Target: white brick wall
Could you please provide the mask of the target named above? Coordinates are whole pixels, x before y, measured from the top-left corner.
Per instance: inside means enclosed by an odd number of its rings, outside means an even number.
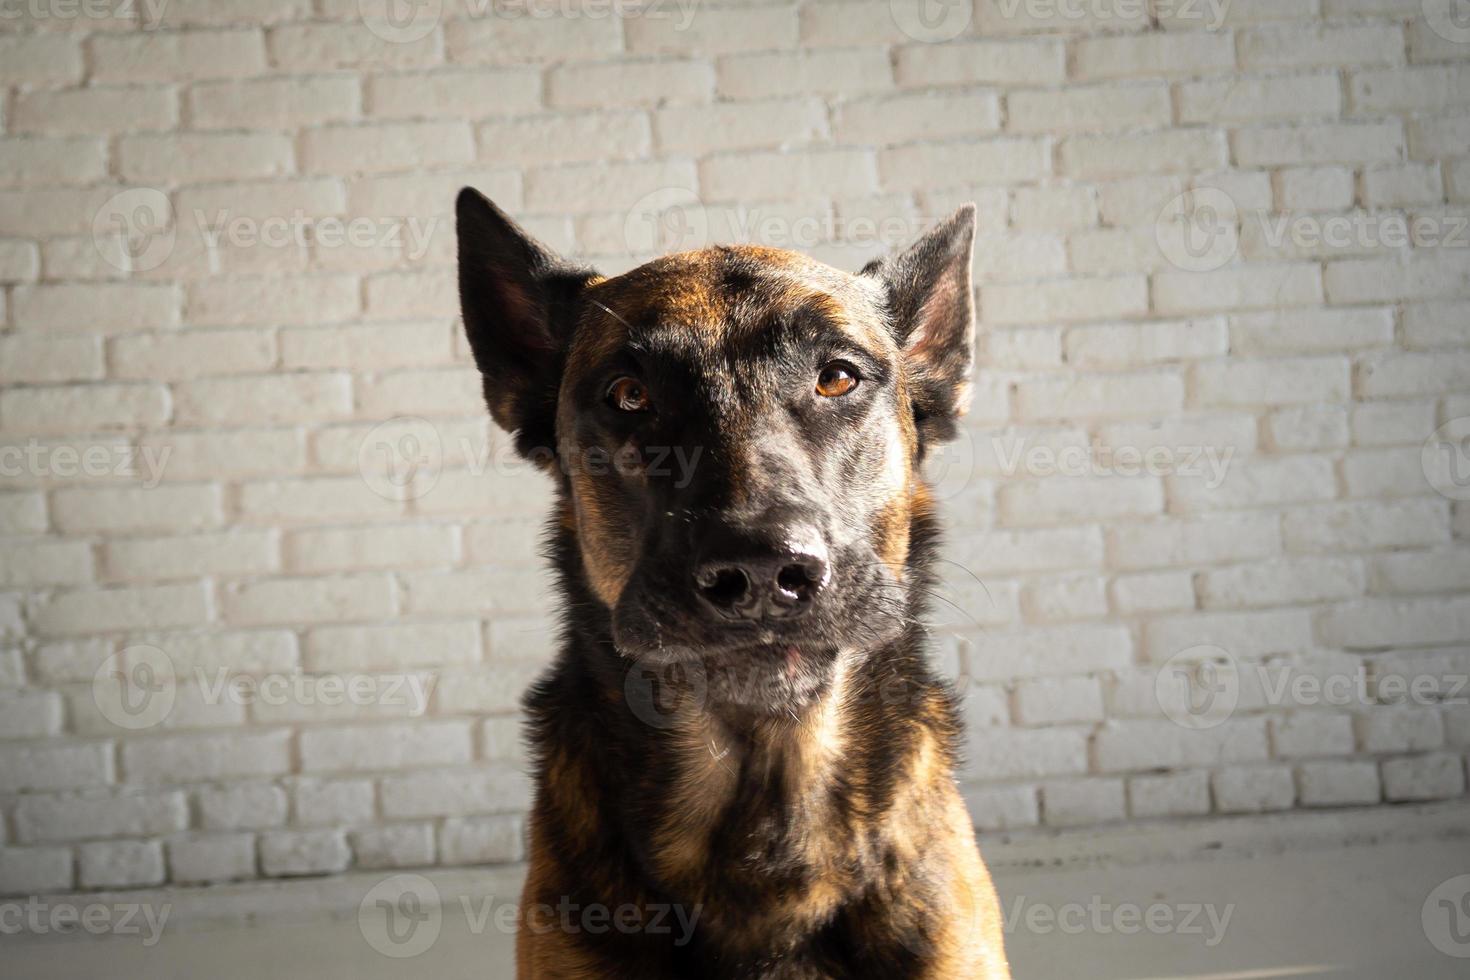
[[[953,5],[937,30],[885,0],[774,0],[571,17],[498,19],[461,2],[408,39],[362,21],[352,0],[171,0],[159,24],[98,19],[42,0],[0,28],[0,894],[521,859],[527,789],[515,700],[552,649],[546,580],[533,555],[546,488],[489,428],[456,317],[451,202],[459,185],[476,184],[555,246],[617,273],[673,242],[648,239],[659,226],[797,247],[852,269],[965,199],[980,204],[978,394],[945,494],[954,563],[941,586],[962,610],[936,609],[938,660],[958,677],[972,734],[961,782],[978,825],[1003,829],[1444,799],[1465,794],[1470,740],[1470,458],[1453,458],[1470,425],[1470,46],[1440,35],[1415,3],[1287,0],[1175,5],[1115,17],[1112,4]]]

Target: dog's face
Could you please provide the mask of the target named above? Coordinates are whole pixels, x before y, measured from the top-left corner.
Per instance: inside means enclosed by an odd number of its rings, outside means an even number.
[[[917,469],[927,447],[951,435],[968,396],[973,325],[970,273],[974,212],[965,208],[905,253],[850,275],[791,252],[755,247],[714,248],[662,258],[609,280],[562,264],[477,193],[465,191],[459,201],[460,285],[467,332],[496,422],[516,434],[519,451],[552,467],[564,481],[566,512],[590,590],[608,609],[618,652],[656,663],[699,661],[709,672],[711,698],[780,711],[823,687],[843,650],[875,647],[905,627],[910,521],[927,500]]]

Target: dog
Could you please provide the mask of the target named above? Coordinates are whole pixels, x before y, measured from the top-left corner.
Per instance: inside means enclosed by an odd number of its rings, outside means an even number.
[[[556,484],[546,549],[560,576],[563,642],[557,659],[524,697],[534,774],[528,868],[516,941],[520,980],[915,978],[1009,978],[998,902],[953,775],[961,737],[953,689],[927,665],[922,621],[937,542],[937,508],[919,470],[927,452],[955,435],[971,389],[974,308],[970,271],[976,211],[967,205],[902,252],[849,274],[787,250],[726,245],[666,256],[609,279],[558,258],[473,188],[457,198],[458,274],[464,325],[492,418]]]

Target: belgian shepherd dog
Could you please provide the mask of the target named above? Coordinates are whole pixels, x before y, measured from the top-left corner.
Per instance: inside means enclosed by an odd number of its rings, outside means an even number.
[[[560,576],[561,653],[524,698],[535,773],[527,875],[517,936],[518,977],[605,979],[1008,978],[999,906],[953,775],[961,736],[953,690],[927,663],[923,619],[938,535],[935,504],[919,469],[928,452],[955,434],[969,397],[975,315],[970,274],[976,212],[967,205],[904,251],[849,274],[788,250],[725,245],[665,256],[610,279],[556,257],[477,191],[464,189],[457,202],[459,281],[464,324],[492,418],[554,482],[547,551]]]

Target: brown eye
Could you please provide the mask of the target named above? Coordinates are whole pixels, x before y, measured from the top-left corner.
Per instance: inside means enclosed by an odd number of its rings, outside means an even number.
[[[835,362],[825,366],[819,374],[816,386],[817,393],[823,397],[834,398],[843,396],[854,390],[860,382],[855,369],[845,363]]]
[[[622,377],[613,382],[607,393],[607,400],[610,405],[620,411],[632,413],[645,412],[651,408],[651,401],[646,389],[642,383],[630,377]]]

